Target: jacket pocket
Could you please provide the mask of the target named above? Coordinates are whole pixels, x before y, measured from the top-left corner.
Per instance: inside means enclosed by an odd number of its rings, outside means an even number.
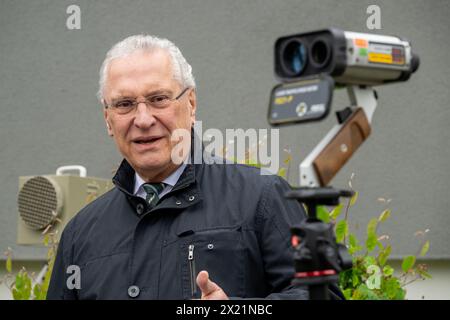
[[[244,251],[242,241],[241,227],[231,227],[229,228],[218,228],[186,232],[180,233],[180,255],[182,279],[183,297],[186,299],[197,299],[201,297],[201,292],[196,283],[197,273],[203,270],[208,271],[210,279],[222,288],[228,296],[242,296],[244,287],[245,280]]]
[[[103,299],[127,299],[127,281],[129,252],[124,252],[122,253],[116,253],[91,259],[80,266],[81,288],[78,292],[78,298],[82,300]]]

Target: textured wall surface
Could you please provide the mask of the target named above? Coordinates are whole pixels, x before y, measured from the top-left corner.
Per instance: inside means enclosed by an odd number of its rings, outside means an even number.
[[[273,75],[273,42],[280,36],[333,26],[352,31],[369,32],[366,26],[366,8],[374,1],[290,0],[282,1],[260,0],[247,1],[229,0],[75,1],[48,1],[0,0],[0,179],[2,186],[0,196],[0,249],[12,246],[16,257],[23,259],[41,258],[44,251],[16,246],[18,176],[26,175],[51,174],[61,165],[80,164],[88,168],[88,175],[108,178],[121,158],[106,133],[100,105],[96,100],[98,71],[107,50],[116,42],[131,34],[148,33],[169,38],[179,46],[193,67],[197,82],[199,99],[198,116],[205,128],[269,128],[266,119],[269,94],[276,81]],[[382,29],[374,32],[403,36],[409,39],[421,59],[420,70],[407,82],[378,88],[379,105],[374,117],[372,135],[333,181],[335,187],[345,187],[352,172],[356,174],[353,185],[360,193],[358,202],[350,211],[352,226],[362,233],[369,219],[378,215],[385,207],[376,200],[381,197],[391,198],[392,217],[382,228],[382,232],[390,235],[395,255],[414,254],[420,245],[413,233],[429,228],[430,250],[428,257],[434,259],[449,258],[450,222],[450,171],[447,167],[450,155],[449,60],[450,41],[448,36],[450,9],[449,0],[376,1],[381,9]],[[336,121],[332,114],[323,122],[286,127],[280,130],[281,148],[288,147],[293,151],[294,164],[290,171],[289,182],[297,184],[298,164]],[[81,8],[81,30],[66,29],[67,7],[75,3]],[[335,93],[333,111],[350,103],[342,90]]]

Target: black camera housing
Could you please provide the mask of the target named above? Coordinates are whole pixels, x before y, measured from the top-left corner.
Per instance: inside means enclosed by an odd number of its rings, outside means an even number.
[[[345,71],[346,65],[346,40],[344,32],[338,29],[331,28],[322,30],[311,32],[281,37],[276,40],[274,48],[275,65],[275,75],[283,82],[289,82],[298,80],[304,77],[325,73],[331,76],[339,76]],[[294,70],[288,65],[293,62],[288,60],[289,56],[289,51],[296,45],[304,46],[306,55],[304,67],[299,71]]]

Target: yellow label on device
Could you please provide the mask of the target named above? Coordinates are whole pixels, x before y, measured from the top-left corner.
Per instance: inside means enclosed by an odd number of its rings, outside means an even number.
[[[279,105],[288,103],[292,101],[294,96],[290,95],[288,96],[277,97],[274,102],[275,102],[275,104]]]
[[[368,60],[369,62],[380,63],[392,64],[393,63],[393,59],[391,54],[369,52],[368,56]]]
[[[398,65],[405,65],[405,48],[400,45],[389,45],[370,42],[368,50],[368,61],[372,63],[376,63]]]

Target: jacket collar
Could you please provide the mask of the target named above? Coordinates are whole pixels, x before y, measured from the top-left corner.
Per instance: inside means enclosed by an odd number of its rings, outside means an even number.
[[[167,210],[181,210],[196,204],[202,200],[202,196],[197,184],[196,183],[196,165],[192,164],[187,164],[185,169],[176,184],[170,192],[161,197],[160,202],[157,206],[153,208],[149,207],[145,200],[140,197],[133,195],[135,172],[129,163],[124,159],[118,169],[113,179],[113,182],[118,189],[120,191],[125,195],[128,202],[132,207],[135,214],[141,218],[154,211]]]
[[[134,196],[134,190],[135,170],[131,166],[126,159],[123,159],[115,175],[112,180],[113,182],[121,191],[130,196]],[[195,182],[195,165],[191,164],[187,164],[185,169],[172,190],[173,191],[181,189],[186,187]]]

